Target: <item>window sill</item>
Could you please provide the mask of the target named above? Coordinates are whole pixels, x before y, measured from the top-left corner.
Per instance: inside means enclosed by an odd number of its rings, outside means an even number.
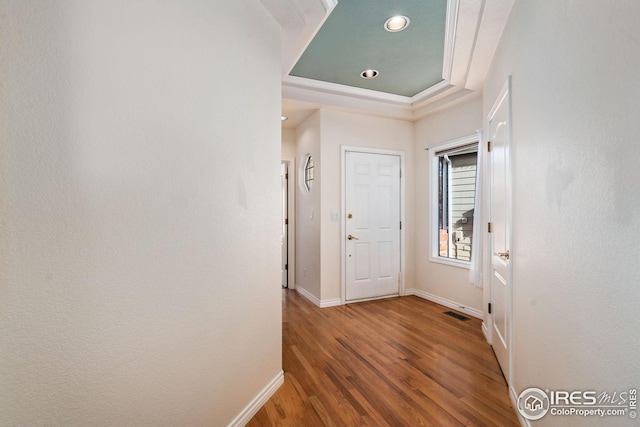
[[[432,262],[451,266],[465,269],[469,270],[470,268],[470,264],[472,264],[468,261],[464,261],[452,259],[441,257],[434,257],[432,256],[430,260]]]

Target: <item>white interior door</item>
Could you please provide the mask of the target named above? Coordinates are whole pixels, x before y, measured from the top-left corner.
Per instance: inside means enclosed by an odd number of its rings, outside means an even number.
[[[400,156],[394,155],[354,152],[346,151],[345,183],[346,187],[345,198],[345,300],[350,301],[394,295],[399,294],[400,269]]]
[[[511,364],[510,360],[512,325],[512,293],[510,248],[511,244],[511,207],[510,136],[510,87],[508,81],[488,118],[489,139],[491,148],[489,154],[490,164],[490,201],[489,205],[491,229],[490,238],[490,297],[492,320],[492,345],[506,380],[510,383]]]

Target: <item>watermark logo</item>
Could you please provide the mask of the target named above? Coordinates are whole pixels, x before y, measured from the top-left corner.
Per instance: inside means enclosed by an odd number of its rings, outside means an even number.
[[[610,416],[627,416],[632,419],[637,418],[637,389],[631,389],[620,392],[610,392],[606,391],[598,392],[594,390],[578,390],[574,391],[541,389],[535,388],[528,388],[520,393],[517,402],[517,409],[522,416],[529,420],[538,420],[548,414],[555,416],[571,416],[575,415],[584,417],[595,416],[601,417]]]
[[[518,410],[522,416],[529,420],[538,420],[545,416],[549,410],[549,399],[547,395],[543,390],[533,387],[535,388],[529,388],[520,393],[517,403]]]

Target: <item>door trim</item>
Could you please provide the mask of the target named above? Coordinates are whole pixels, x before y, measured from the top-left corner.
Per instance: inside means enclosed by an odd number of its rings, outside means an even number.
[[[400,282],[398,292],[399,296],[405,296],[405,280],[406,240],[405,235],[406,231],[405,208],[405,155],[404,151],[353,146],[341,145],[341,191],[340,222],[341,236],[340,240],[341,244],[341,304],[364,301],[366,300],[346,301],[346,267],[345,263],[346,251],[345,239],[343,237],[346,233],[346,152],[354,152],[370,154],[378,154],[399,156],[401,173],[400,182],[400,219],[402,226],[400,230]],[[387,297],[378,297],[365,300],[379,299]]]
[[[289,288],[289,276],[288,272],[289,254],[289,188],[288,171],[289,165],[287,161],[281,160],[281,190],[282,198],[281,211],[282,213],[281,226],[284,232],[281,241],[282,248],[281,253],[282,288]]]
[[[288,200],[288,238],[287,242],[288,246],[288,271],[287,275],[288,289],[295,289],[295,271],[296,261],[295,257],[296,251],[295,242],[295,230],[296,226],[295,207],[296,190],[295,186],[296,180],[296,167],[294,158],[286,158],[281,159],[281,163],[286,163],[288,171],[289,177],[287,184]]]

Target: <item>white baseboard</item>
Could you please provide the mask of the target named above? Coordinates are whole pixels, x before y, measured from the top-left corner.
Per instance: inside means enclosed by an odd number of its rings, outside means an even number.
[[[342,305],[342,301],[338,298],[339,299],[320,300],[308,291],[296,284],[295,290],[314,304],[319,307],[322,308],[335,306]]]
[[[354,304],[365,302],[376,301],[385,299],[396,298],[397,298],[401,295],[397,294],[391,294],[393,295],[388,295],[376,297],[358,299],[346,301],[345,300],[345,304],[349,304],[356,303]]]
[[[337,306],[342,305],[342,303],[341,299],[337,298],[338,299],[323,300],[320,302],[320,306],[321,308]]]
[[[514,388],[510,385],[509,386],[509,396],[517,416],[522,427],[531,427],[531,425],[530,420],[527,419],[523,417],[520,413],[517,408],[517,396],[518,396]]]
[[[482,331],[485,338],[488,343],[491,344],[491,341],[489,336],[489,332],[487,328],[486,324],[483,320],[482,327]]]
[[[320,307],[321,301],[308,291],[299,285],[296,284],[295,288],[296,292],[297,292],[317,306]]]
[[[254,399],[243,410],[227,427],[244,427],[280,387],[284,382],[284,372],[280,371]]]
[[[422,298],[467,314],[476,318],[483,319],[483,315],[482,311],[472,308],[464,306],[456,302],[442,298],[418,289],[406,289],[404,293],[405,296],[414,295]],[[325,300],[321,300],[299,285],[295,284],[295,290],[310,301],[315,305],[321,308],[336,306],[342,305],[342,301],[338,298]]]
[[[405,289],[405,295],[414,295],[419,297],[453,309],[459,311],[463,312],[479,319],[483,319],[483,312],[479,310],[469,307],[467,307],[454,301],[449,300],[429,293],[418,289]]]

